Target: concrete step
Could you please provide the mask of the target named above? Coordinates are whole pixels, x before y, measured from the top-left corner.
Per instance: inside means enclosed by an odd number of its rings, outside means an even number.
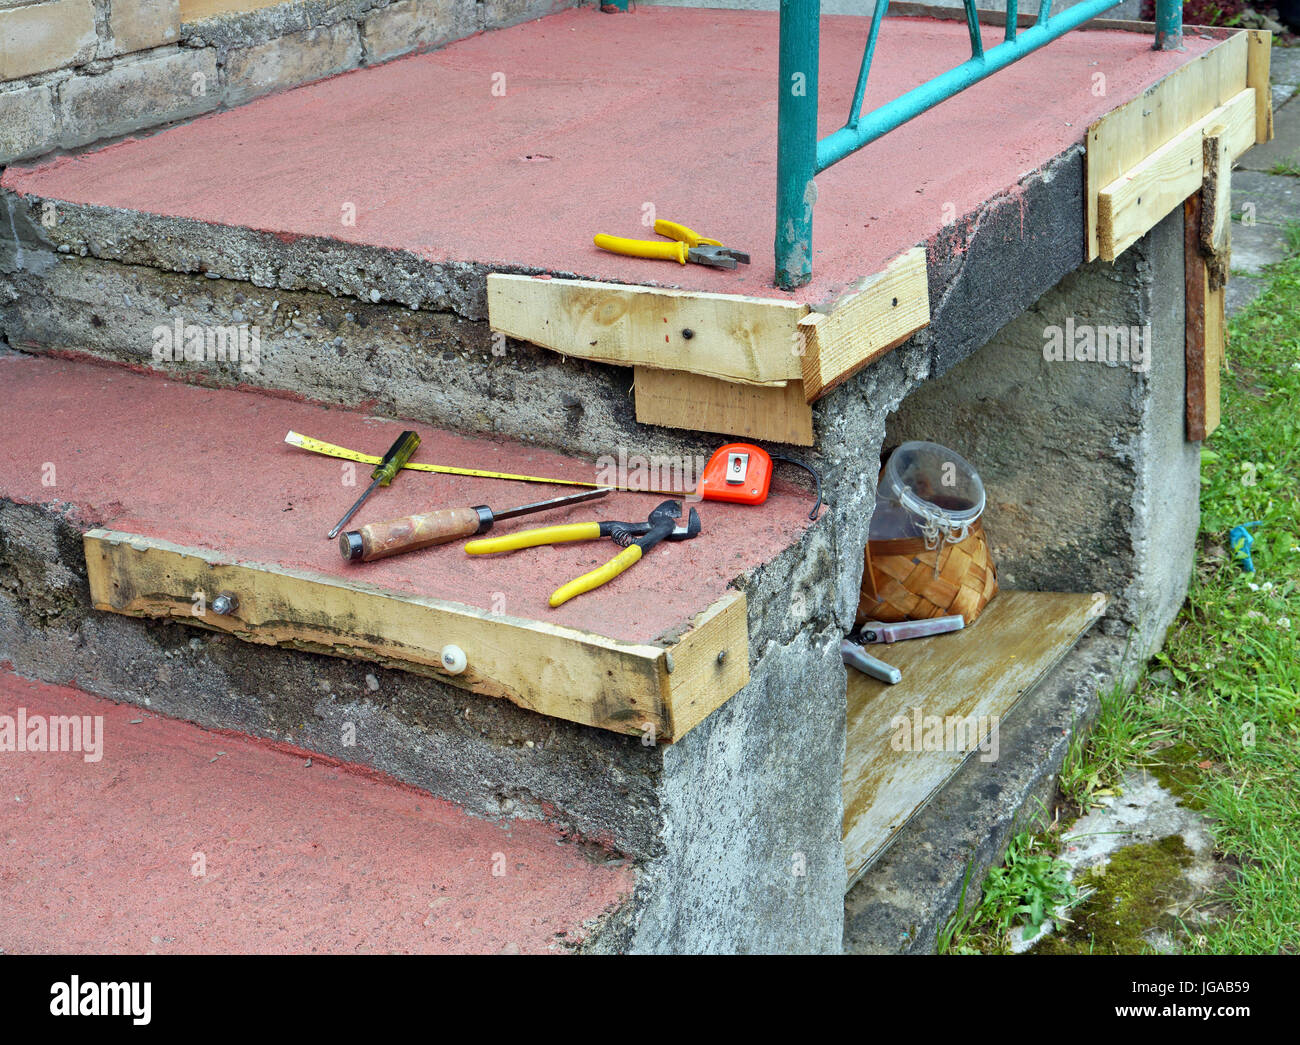
[[[634,884],[630,861],[535,822],[498,825],[467,815],[462,808],[374,773],[232,732],[215,732],[75,689],[31,680],[0,670],[0,879],[4,884],[6,916],[0,926],[0,953],[564,953],[598,936],[606,917],[629,898]]]
[[[775,13],[645,8],[629,19],[609,19],[588,6],[455,43],[439,51],[348,73],[96,152],[5,170],[1,185],[9,220],[0,222],[0,269],[16,267],[13,299],[0,303],[0,328],[17,348],[92,354],[166,371],[182,380],[263,387],[455,427],[592,450],[631,435],[648,450],[678,452],[690,438],[635,422],[629,369],[580,362],[491,333],[484,289],[489,271],[521,272],[788,300],[773,287]],[[811,303],[833,302],[908,248],[926,245],[932,324],[918,339],[941,372],[975,349],[1082,261],[1081,146],[1086,126],[1211,45],[1189,35],[1187,52],[1153,52],[1142,34],[1078,30],[893,132],[818,178],[816,279],[795,297]],[[734,272],[618,257],[590,244],[596,230],[642,235],[652,210],[747,249],[754,261]],[[897,18],[873,67],[873,88],[890,97],[961,60],[970,45],[960,22]],[[160,361],[154,332],[178,322],[201,326],[248,325],[261,333],[256,365]],[[846,108],[860,59],[861,18],[829,18],[820,61],[828,112]],[[677,61],[682,39],[725,58],[726,77]],[[275,163],[214,162],[254,143]],[[657,163],[664,141],[690,162]],[[590,62],[597,52],[623,55],[615,68]],[[652,111],[636,102],[637,90],[655,92]],[[1101,73],[1106,91],[1077,90]]]
[[[480,316],[482,271],[506,269],[751,296],[775,294],[773,239],[776,152],[773,146],[776,12],[649,7],[614,22],[588,6],[453,43],[438,51],[344,74],[95,153],[7,171],[1,184],[24,197],[53,201],[62,215],[48,230],[62,244],[96,239],[94,250],[188,259],[177,268],[242,278],[273,275],[267,252],[214,251],[223,228],[230,244],[288,247],[300,274],[324,260],[320,253],[346,244],[366,253],[330,255],[355,261],[389,252],[384,271],[346,265],[313,273],[318,283],[334,291]],[[796,299],[822,303],[997,195],[1078,142],[1088,124],[1209,48],[1213,41],[1188,34],[1186,54],[1153,51],[1142,33],[1075,31],[872,145],[870,157],[834,167],[818,183],[819,244],[813,282]],[[897,19],[872,66],[873,91],[891,98],[948,68],[968,51],[968,29],[956,20]],[[753,263],[733,272],[621,257],[593,247],[594,231],[641,235],[648,207],[750,252]],[[820,66],[826,111],[846,110],[861,57],[862,18],[827,17]],[[236,156],[255,141],[274,163],[213,163],[213,156]],[[1098,54],[1106,55],[1105,91],[1077,91],[1098,66]],[[681,63],[682,40],[719,62]],[[685,162],[647,164],[668,144]],[[618,63],[592,62],[595,54],[619,54]],[[649,110],[639,99],[647,90],[658,100]]]
[[[524,563],[512,556],[469,558],[455,544],[363,565],[345,563],[324,535],[359,491],[342,483],[342,462],[283,445],[290,428],[381,453],[403,424],[248,391],[199,388],[109,366],[11,354],[0,365],[12,398],[0,444],[0,658],[27,674],[216,728],[237,730],[372,768],[451,800],[480,816],[538,818],[644,858],[661,851],[659,792],[666,745],[550,716],[510,702],[508,691],[473,692],[475,671],[458,680],[401,660],[366,661],[365,634],[341,620],[333,645],[292,641],[260,646],[258,637],[198,627],[189,612],[129,617],[92,609],[82,534],[95,526],[210,553],[220,562],[261,564],[272,570],[366,585],[394,600],[434,600],[591,640],[610,650],[667,648],[736,582],[746,593],[750,617],[737,619],[752,649],[760,652],[789,622],[790,572],[817,560],[824,534],[808,522],[809,494],[796,487],[775,483],[757,528],[746,505],[702,504],[708,539],[662,545],[628,575],[553,610],[545,602],[551,589],[610,558],[610,542],[587,542],[530,550]],[[529,503],[567,488],[409,472],[371,498],[358,520],[373,521],[440,506]],[[488,442],[417,426],[424,439],[416,460],[589,479],[593,464],[502,441]],[[547,522],[643,517],[663,497],[624,493],[548,515]],[[568,697],[565,666],[537,661],[532,670],[556,681],[538,688]],[[739,645],[733,663],[743,675],[752,659]],[[614,686],[602,703],[614,713],[621,695]]]
[[[990,762],[971,756],[933,799],[916,814],[848,892],[845,903],[844,952],[855,954],[930,954],[935,950],[938,935],[960,904],[964,886],[967,910],[978,903],[980,887],[990,868],[998,864],[1009,841],[1018,830],[1044,828],[1052,819],[1058,775],[1072,741],[1088,732],[1099,710],[1099,694],[1117,684],[1132,685],[1133,671],[1124,669],[1125,640],[1093,632],[1085,636],[1050,673],[1029,690],[999,727],[999,756]]]

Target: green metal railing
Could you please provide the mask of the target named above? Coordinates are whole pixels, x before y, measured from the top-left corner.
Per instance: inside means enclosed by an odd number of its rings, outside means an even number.
[[[972,58],[863,115],[862,110],[870,67],[889,0],[877,0],[847,121],[845,125],[822,140],[817,137],[819,69],[820,0],[780,0],[777,223],[775,242],[777,287],[793,290],[811,279],[812,227],[816,175],[902,124],[1119,4],[1120,0],[1084,0],[1052,16],[1050,0],[1041,0],[1034,24],[1019,27],[1018,0],[1008,0],[1003,40],[986,51],[974,0],[964,0]],[[1155,49],[1180,49],[1182,44],[1182,0],[1156,0]]]

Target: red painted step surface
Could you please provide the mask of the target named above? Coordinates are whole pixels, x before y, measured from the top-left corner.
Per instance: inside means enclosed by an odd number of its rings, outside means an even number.
[[[369,466],[356,465],[357,486],[344,486],[343,462],[283,444],[289,429],[359,450],[381,455],[405,426],[424,437],[414,460],[471,468],[596,480],[595,464],[509,441],[481,439],[252,392],[196,387],[116,367],[15,355],[0,359],[0,386],[5,389],[5,423],[0,428],[0,496],[21,503],[62,504],[83,527],[96,525],[217,551],[234,559],[302,568],[506,614],[576,627],[630,642],[649,642],[673,630],[724,595],[731,581],[778,554],[803,534],[813,497],[801,488],[776,483],[765,505],[753,507],[708,501],[698,505],[704,529],[697,540],[661,544],[639,565],[614,581],[553,610],[546,605],[550,591],[611,558],[617,549],[609,540],[569,544],[498,556],[467,556],[458,542],[366,564],[346,564],[327,534],[368,482]],[[502,509],[572,492],[574,488],[408,472],[370,497],[352,525],[443,507],[485,504]],[[627,493],[501,524],[493,533],[595,519],[644,519],[663,496]]]
[[[633,889],[633,870],[611,853],[566,839],[543,823],[515,821],[503,826],[470,817],[449,803],[360,772],[233,734],[221,734],[64,687],[41,684],[0,670],[0,952],[9,953],[518,953],[564,951],[583,936],[583,923],[617,906]],[[14,730],[21,713],[28,737],[56,716],[90,720],[77,751],[69,749],[70,732],[58,751],[15,751]]]
[[[466,261],[614,281],[753,295],[773,295],[778,33],[777,13],[642,7],[633,14],[610,18],[587,6],[471,38],[436,52],[342,75],[100,151],[6,171],[1,184],[20,193],[256,229],[288,236],[309,235],[402,250],[432,261]],[[1211,43],[1190,32],[1183,52],[1154,52],[1149,35],[1083,29],[1069,34],[818,175],[812,284],[798,292],[799,300],[824,301],[989,200],[1015,191],[1020,179],[1083,139],[1087,125],[1206,50]],[[882,27],[865,102],[873,107],[970,58],[968,29],[959,21],[890,19]],[[644,220],[652,207],[654,216],[676,220],[752,254],[752,264],[733,272],[614,256],[592,246],[594,232],[654,239]],[[847,116],[869,23],[867,18],[827,17],[821,31],[821,135],[839,128]],[[355,226],[340,220],[348,204],[355,206]],[[1001,29],[985,26],[985,40],[1001,40]]]

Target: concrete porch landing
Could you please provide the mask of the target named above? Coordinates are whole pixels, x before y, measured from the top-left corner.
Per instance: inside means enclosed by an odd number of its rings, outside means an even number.
[[[776,13],[650,8],[614,18],[584,7],[462,41],[442,50],[347,74],[95,152],[6,171],[2,185],[24,195],[271,233],[287,242],[311,236],[406,253],[423,261],[747,295],[772,296],[777,54]],[[945,225],[1016,189],[1020,180],[1082,140],[1088,125],[1208,48],[1213,41],[1189,34],[1184,52],[1155,52],[1143,33],[1078,30],[920,117],[818,177],[812,282],[796,294],[800,301],[826,302],[909,247],[932,241]],[[889,99],[969,57],[967,29],[959,22],[898,18],[884,24],[866,105]],[[641,220],[649,203],[657,216],[677,220],[753,254],[753,264],[732,273],[609,255],[590,243],[595,231],[652,238]],[[844,122],[868,25],[867,18],[828,17],[822,21],[822,135]],[[355,206],[355,226],[342,223],[346,206]]]
[[[79,690],[33,682],[0,669],[0,716],[18,717],[102,716],[100,759],[86,762],[86,752],[6,752],[0,756],[0,878],[5,898],[0,953],[547,953],[581,941],[585,922],[599,917],[631,894],[632,867],[605,850],[572,842],[549,825],[520,821],[505,827],[468,816],[452,804],[357,769],[233,733],[210,731],[143,709],[102,700]]]

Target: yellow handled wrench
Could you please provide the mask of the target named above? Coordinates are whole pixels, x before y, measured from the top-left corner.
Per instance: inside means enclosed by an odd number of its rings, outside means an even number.
[[[660,503],[645,522],[632,523],[611,521],[570,524],[539,528],[467,542],[465,552],[472,555],[491,554],[544,545],[609,537],[624,548],[613,559],[601,566],[561,586],[550,596],[549,605],[555,608],[576,596],[605,584],[639,561],[645,553],[662,540],[680,541],[694,538],[701,530],[698,512],[692,507],[685,527],[676,524],[682,506],[674,500]]]
[[[661,219],[654,223],[655,232],[673,241],[667,242],[635,239],[597,234],[592,242],[601,249],[627,256],[676,261],[684,266],[687,262],[734,270],[738,263],[749,264],[750,260],[748,253],[723,246],[720,241],[706,238],[684,225]]]

